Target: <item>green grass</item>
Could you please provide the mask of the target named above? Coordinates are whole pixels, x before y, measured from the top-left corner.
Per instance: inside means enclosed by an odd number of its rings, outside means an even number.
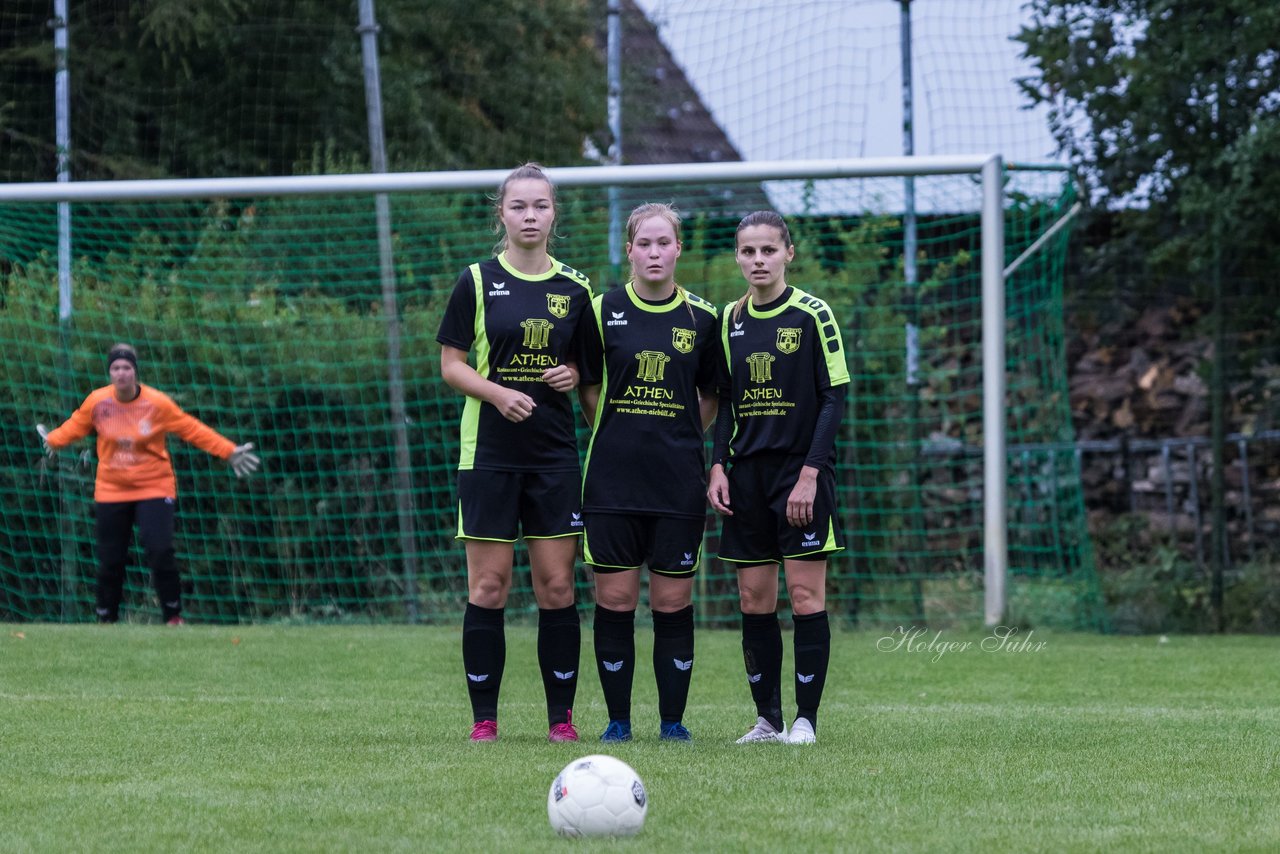
[[[646,829],[633,841],[560,841],[548,828],[544,799],[554,774],[576,756],[597,751],[605,714],[587,643],[576,717],[587,740],[578,745],[548,745],[532,629],[510,628],[499,744],[466,744],[469,722],[456,627],[200,627],[0,625],[0,851],[592,851],[916,851],[1275,850],[1280,847],[1280,660],[1275,639],[1256,637],[1109,637],[1035,632],[1039,651],[982,651],[983,632],[943,632],[940,641],[976,644],[950,653],[876,649],[881,633],[837,634],[816,747],[732,744],[753,720],[736,632],[701,632],[687,722],[696,739],[693,745],[660,744],[644,629],[633,716],[638,740],[609,750],[637,768],[651,794]]]

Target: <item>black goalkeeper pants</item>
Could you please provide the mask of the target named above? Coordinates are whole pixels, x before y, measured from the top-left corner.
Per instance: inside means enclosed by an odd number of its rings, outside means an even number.
[[[180,583],[173,544],[175,505],[174,499],[159,498],[132,502],[95,502],[96,555],[98,563],[96,591],[96,611],[99,622],[114,622],[118,620],[128,558],[136,525],[147,566],[166,621],[181,614]]]

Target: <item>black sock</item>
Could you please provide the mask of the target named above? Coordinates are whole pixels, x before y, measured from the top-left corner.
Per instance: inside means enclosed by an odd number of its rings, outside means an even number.
[[[777,613],[764,614],[742,614],[743,632],[742,642],[747,675],[757,714],[779,730],[783,727],[780,696],[780,689],[782,658],[782,635]]]
[[[596,605],[593,631],[597,668],[610,720],[630,720],[630,713],[635,662],[635,610],[617,611]]]
[[[826,610],[806,615],[794,615],[794,652],[796,676],[795,692],[797,707],[797,717],[805,717],[816,729],[818,708],[820,703],[827,673],[831,645],[828,615]]]
[[[675,612],[652,611],[654,630],[653,664],[657,685],[660,719],[665,723],[681,721],[687,704],[694,654],[694,622],[692,605]]]
[[[161,605],[162,617],[164,621],[180,616],[182,611],[180,575],[176,569],[153,570],[152,577],[153,585]]]
[[[473,721],[497,720],[498,698],[505,662],[504,608],[490,609],[468,603],[464,612],[463,629],[463,655],[469,696],[473,711]]]
[[[98,622],[107,623],[114,623],[118,621],[120,606],[123,596],[123,586],[126,568],[122,565],[114,565],[110,567],[100,567],[97,574],[95,589],[95,609]]]
[[[539,624],[537,651],[547,701],[548,719],[550,725],[567,722],[576,694],[581,638],[579,615],[574,604],[560,609],[539,609]]]

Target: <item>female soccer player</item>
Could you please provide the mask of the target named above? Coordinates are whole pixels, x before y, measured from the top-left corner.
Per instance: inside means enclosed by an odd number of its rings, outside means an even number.
[[[136,524],[165,623],[172,626],[183,625],[179,575],[173,545],[176,480],[165,442],[170,432],[206,452],[228,461],[238,478],[256,471],[260,463],[251,444],[236,445],[178,407],[166,394],[138,382],[136,350],[121,342],[110,349],[106,363],[111,384],[93,391],[65,423],[50,432],[42,423],[36,426],[48,455],[96,432],[98,464],[95,482],[95,525],[97,561],[96,612],[99,622],[118,622],[128,553]]]
[[[721,326],[721,400],[708,492],[711,507],[724,516],[719,557],[738,566],[744,656],[750,689],[757,708],[758,722],[738,742],[784,741],[795,744],[813,743],[830,650],[830,635],[825,605],[826,558],[843,547],[836,509],[834,474],[834,445],[849,380],[840,334],[827,304],[787,284],[784,273],[795,252],[783,217],[769,210],[745,216],[736,230],[736,257],[750,290],[724,311]],[[782,717],[780,696],[782,641],[777,613],[778,563],[782,564],[793,615],[797,713],[789,734]]]
[[[594,634],[598,670],[610,719],[601,741],[611,742],[631,740],[630,708],[635,656],[634,622],[640,587],[639,567],[647,564],[654,633],[653,661],[659,697],[660,738],[687,742],[691,736],[683,724],[694,654],[693,576],[700,561],[705,515],[703,433],[716,416],[715,306],[676,285],[675,270],[681,247],[679,215],[667,204],[645,204],[633,210],[627,225],[627,249],[632,275],[627,285],[594,298],[592,306],[597,331],[583,344],[583,409],[594,426],[584,475],[585,561],[594,568],[596,595]]]
[[[463,622],[463,660],[473,715],[472,742],[497,740],[497,705],[505,661],[504,611],[512,580],[514,542],[523,534],[529,551],[534,596],[539,606],[538,656],[547,702],[550,742],[579,740],[570,715],[576,691],[581,629],[574,601],[574,564],[581,528],[579,459],[569,392],[578,385],[577,356],[581,324],[592,298],[588,278],[547,254],[556,218],[555,189],[539,165],[529,163],[510,172],[497,191],[496,215],[503,237],[496,257],[470,266],[460,274],[437,335],[443,380],[465,396],[458,475],[458,536],[466,545],[469,596]],[[475,352],[475,366],[466,361],[470,350]]]

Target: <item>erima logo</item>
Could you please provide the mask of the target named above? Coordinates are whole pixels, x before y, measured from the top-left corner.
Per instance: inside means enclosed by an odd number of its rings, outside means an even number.
[[[488,297],[510,295],[510,291],[506,287],[505,281],[501,282],[492,282],[492,289],[488,291]]]
[[[682,566],[689,566],[693,565],[693,558],[692,553],[688,553],[686,552],[683,559],[680,564]]]
[[[762,679],[762,674],[748,674],[748,679],[750,683],[757,683]]]
[[[180,600],[176,600],[171,602],[163,602],[164,606],[171,609],[175,609],[179,607],[180,603]]]
[[[744,323],[736,321],[733,323],[734,331],[731,332],[729,337],[736,337],[744,335],[745,333],[742,328]]]
[[[619,672],[623,666],[624,661],[620,660],[616,662],[611,662],[603,660],[601,662],[605,669],[610,672]]]
[[[801,545],[805,547],[810,547],[820,545],[816,537],[816,532],[807,532],[804,534],[805,538]]]
[[[624,319],[623,320],[625,312],[611,312],[612,319],[606,322],[606,326],[624,326],[628,325],[628,321]]]
[[[468,673],[467,676],[470,681],[478,683],[486,681],[489,677],[489,674],[474,674]]]
[[[802,683],[807,684],[813,681],[815,674],[804,675],[797,672],[796,676],[798,681]]]
[[[574,669],[566,672],[554,671],[553,672],[557,679],[562,681],[566,681],[573,678],[576,672]]]
[[[577,512],[572,512],[571,515],[572,519],[571,524],[572,527],[583,527],[583,522],[581,519],[581,514]]]
[[[679,671],[689,671],[693,663],[692,659],[686,661],[682,661],[678,659],[673,659],[673,663]]]

